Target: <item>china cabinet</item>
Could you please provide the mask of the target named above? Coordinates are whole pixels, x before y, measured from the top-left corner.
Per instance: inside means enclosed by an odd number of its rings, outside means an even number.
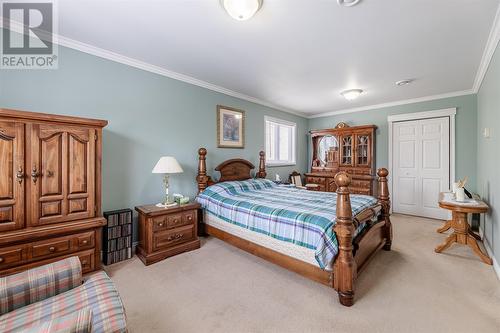
[[[305,174],[307,184],[317,184],[320,191],[335,192],[336,188],[334,177],[337,172],[342,171],[348,172],[352,178],[350,189],[352,193],[374,195],[375,165],[375,132],[377,127],[374,125],[370,125],[350,127],[344,123],[339,123],[335,128],[331,129],[314,130],[310,131],[312,143],[312,151],[311,172]]]

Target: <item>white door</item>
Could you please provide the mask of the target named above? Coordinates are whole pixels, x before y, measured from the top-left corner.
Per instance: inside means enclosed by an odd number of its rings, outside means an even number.
[[[426,119],[393,123],[393,192],[394,212],[440,219],[448,219],[447,211],[439,208],[438,203],[439,193],[450,189],[450,132],[449,117]]]

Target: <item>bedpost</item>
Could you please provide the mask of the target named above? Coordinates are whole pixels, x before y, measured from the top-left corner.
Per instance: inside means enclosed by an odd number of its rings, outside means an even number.
[[[383,249],[389,251],[391,250],[392,240],[392,225],[390,219],[390,208],[391,204],[387,177],[389,173],[386,168],[381,168],[377,170],[378,180],[378,200],[382,207],[382,211],[380,219],[385,221],[384,231],[386,240],[386,242]]]
[[[266,178],[267,174],[265,168],[265,153],[264,151],[260,151],[259,154],[260,158],[259,165],[259,170],[257,174],[257,178]]]
[[[351,182],[350,176],[344,172],[338,172],[335,177],[335,181],[337,188],[336,224],[334,230],[336,234],[338,242],[339,252],[334,264],[334,287],[338,292],[340,303],[345,306],[352,306],[354,297],[354,283],[357,273],[357,268],[353,253],[353,244],[354,228],[350,198],[348,186]]]
[[[204,148],[200,148],[198,151],[199,156],[198,169],[198,173],[196,178],[198,185],[198,193],[202,192],[203,190],[207,188],[210,178],[211,177],[207,176],[206,169],[206,158],[207,150]]]

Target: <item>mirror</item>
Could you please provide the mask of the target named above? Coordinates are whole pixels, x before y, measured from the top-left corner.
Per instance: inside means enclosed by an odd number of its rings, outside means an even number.
[[[330,163],[335,163],[338,155],[338,151],[339,145],[336,137],[331,135],[324,135],[320,140],[318,144],[318,158],[321,162],[321,166],[326,166]]]

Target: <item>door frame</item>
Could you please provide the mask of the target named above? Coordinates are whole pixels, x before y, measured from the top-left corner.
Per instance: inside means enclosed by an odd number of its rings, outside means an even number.
[[[455,176],[456,172],[455,167],[456,166],[455,137],[456,133],[455,118],[457,112],[457,108],[448,108],[446,109],[440,109],[436,110],[402,114],[390,115],[387,118],[389,130],[388,149],[389,156],[388,157],[388,162],[389,174],[393,176],[393,127],[394,123],[407,121],[449,117],[450,133],[450,165],[449,182],[450,186],[455,180]],[[392,176],[388,180],[390,192],[394,194]],[[391,204],[391,214],[393,208]]]

